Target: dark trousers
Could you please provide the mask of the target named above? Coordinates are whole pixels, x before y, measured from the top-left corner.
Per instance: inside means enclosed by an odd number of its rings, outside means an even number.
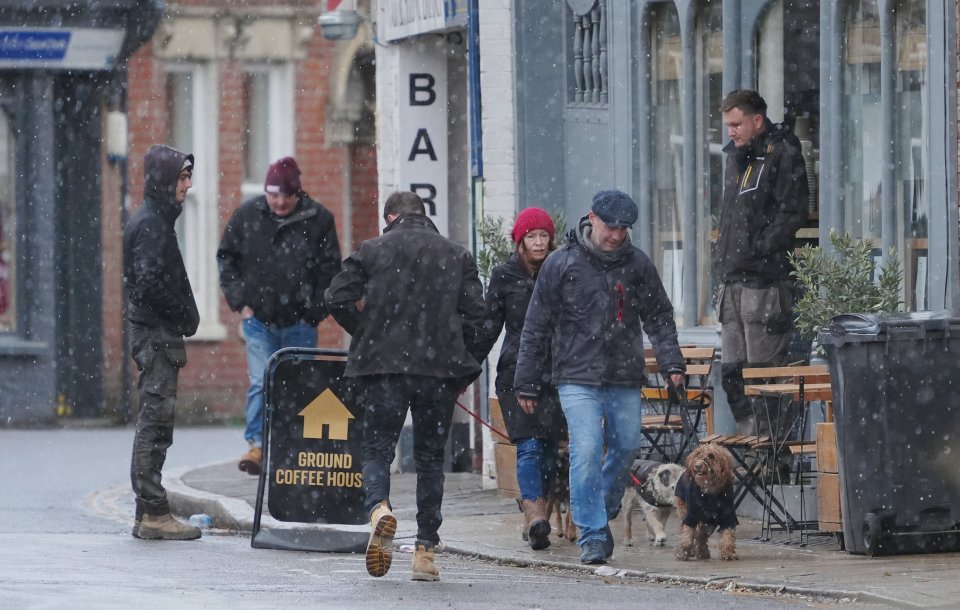
[[[130,475],[133,490],[136,496],[136,518],[141,518],[143,514],[162,515],[170,512],[166,492],[161,483],[161,472],[165,461],[167,449],[172,445],[178,371],[186,362],[183,338],[160,329],[131,324],[130,333],[131,352],[139,370],[138,391],[140,400],[133,446]]]
[[[444,480],[444,453],[458,389],[454,380],[412,375],[376,375],[362,378],[364,414],[363,431],[363,481],[365,496],[365,506],[368,512],[383,500],[389,501],[390,487],[390,467],[407,412],[411,413],[413,425],[414,455],[417,474],[417,541],[433,546],[439,542],[438,530],[442,521],[441,509]]]

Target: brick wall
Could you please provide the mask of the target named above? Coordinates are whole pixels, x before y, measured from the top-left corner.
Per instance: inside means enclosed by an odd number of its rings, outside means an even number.
[[[316,28],[306,56],[295,67],[296,156],[303,173],[304,190],[334,213],[339,235],[344,235],[344,205],[351,205],[352,244],[340,244],[343,256],[361,241],[378,233],[377,215],[376,154],[375,147],[327,145],[324,135],[327,107],[328,77],[336,50],[335,43],[323,39]],[[230,311],[221,295],[219,308],[221,321],[228,331],[225,340],[188,342],[188,364],[180,377],[180,408],[191,418],[206,419],[243,418],[247,380],[245,349],[238,334],[239,315]],[[129,198],[131,211],[143,200],[142,157],[152,144],[165,141],[167,130],[165,79],[161,61],[155,60],[150,43],[139,50],[130,61],[128,99],[129,127]],[[109,413],[115,409],[121,387],[121,272],[122,250],[119,214],[119,171],[105,163],[103,231],[104,265],[104,378]],[[223,59],[217,65],[219,97],[218,149],[219,179],[217,201],[220,233],[241,200],[243,157],[241,132],[243,120],[240,64]],[[330,319],[319,327],[319,346],[341,348],[349,337]],[[244,7],[281,4],[276,2],[246,2]],[[303,2],[288,2],[283,5],[313,6]],[[199,0],[180,4],[210,4]],[[345,176],[350,176],[349,184],[344,184]]]

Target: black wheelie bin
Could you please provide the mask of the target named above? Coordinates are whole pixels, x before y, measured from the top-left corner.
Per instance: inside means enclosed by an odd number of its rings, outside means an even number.
[[[960,319],[951,317],[948,312],[920,312],[903,314],[848,314],[837,316],[819,336],[820,343],[825,347],[830,369],[837,438],[844,545],[848,553],[875,555],[953,551],[960,550]]]

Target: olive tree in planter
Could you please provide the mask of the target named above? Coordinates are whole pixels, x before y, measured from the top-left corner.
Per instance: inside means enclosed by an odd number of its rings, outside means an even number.
[[[801,286],[801,296],[794,306],[797,329],[803,337],[815,342],[820,331],[837,315],[847,313],[874,313],[897,312],[901,303],[900,294],[903,272],[897,251],[893,247],[884,259],[878,277],[872,242],[854,238],[848,234],[831,230],[829,238],[835,252],[829,253],[819,246],[805,246],[795,253],[790,253],[790,261],[794,269],[791,274]],[[817,355],[823,355],[818,346]]]

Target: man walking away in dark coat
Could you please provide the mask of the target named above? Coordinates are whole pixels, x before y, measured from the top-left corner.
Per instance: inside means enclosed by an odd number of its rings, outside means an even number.
[[[439,581],[439,572],[434,563],[434,549],[439,540],[444,477],[443,471],[444,453],[457,395],[481,373],[479,342],[485,311],[476,264],[468,251],[441,235],[426,214],[422,200],[413,192],[392,193],[385,203],[384,218],[388,224],[382,236],[366,241],[343,263],[343,271],[335,277],[325,296],[332,315],[352,336],[345,375],[356,380],[364,407],[363,476],[366,509],[370,512],[372,529],[366,552],[366,567],[371,576],[384,576],[392,562],[392,540],[398,525],[390,503],[390,466],[408,409],[412,415],[417,481],[417,530],[412,580]]]
[[[727,156],[723,202],[716,248],[716,261],[723,280],[718,296],[717,310],[721,325],[722,385],[740,434],[756,434],[753,409],[744,393],[742,371],[744,367],[780,366],[787,364],[791,333],[794,282],[790,278],[791,267],[787,256],[793,246],[796,231],[806,222],[809,206],[809,188],[799,140],[783,125],[774,125],[766,116],[766,103],[756,91],[738,90],[730,93],[720,104],[731,141],[723,148]]]
[[[131,479],[136,498],[136,515],[133,536],[146,539],[187,540],[201,538],[201,529],[179,522],[171,516],[166,492],[161,483],[161,474],[167,450],[172,444],[178,373],[187,362],[183,337],[195,334],[199,324],[198,310],[182,258],[174,228],[191,183],[194,156],[163,145],[153,145],[144,158],[145,188],[144,201],[126,225],[123,238],[124,266],[123,277],[127,292],[126,317],[129,323],[131,352],[139,370],[138,387],[140,400],[131,465]]]
[[[340,269],[341,259],[333,214],[302,191],[299,167],[293,157],[284,157],[270,166],[265,180],[264,193],[243,203],[235,212],[225,229],[217,254],[221,287],[230,308],[241,313],[247,355],[249,384],[247,395],[245,439],[250,449],[241,457],[239,468],[254,476],[261,473],[264,412],[263,382],[265,365],[273,353],[282,348],[291,347],[314,348],[317,343],[317,325],[328,315],[323,300],[323,293]]]
[[[643,332],[651,339],[660,369],[677,386],[682,385],[684,366],[671,304],[650,257],[631,244],[628,230],[638,218],[638,208],[626,192],[601,190],[593,198],[590,211],[568,234],[566,243],[546,259],[538,276],[522,330],[514,385],[521,408],[531,414],[538,407],[546,386],[555,384],[569,429],[571,513],[580,533],[581,562],[600,565],[613,555],[614,543],[608,521],[616,516],[626,486],[627,474],[640,442],[641,388],[645,383]],[[552,353],[552,371],[547,370],[548,345]]]

